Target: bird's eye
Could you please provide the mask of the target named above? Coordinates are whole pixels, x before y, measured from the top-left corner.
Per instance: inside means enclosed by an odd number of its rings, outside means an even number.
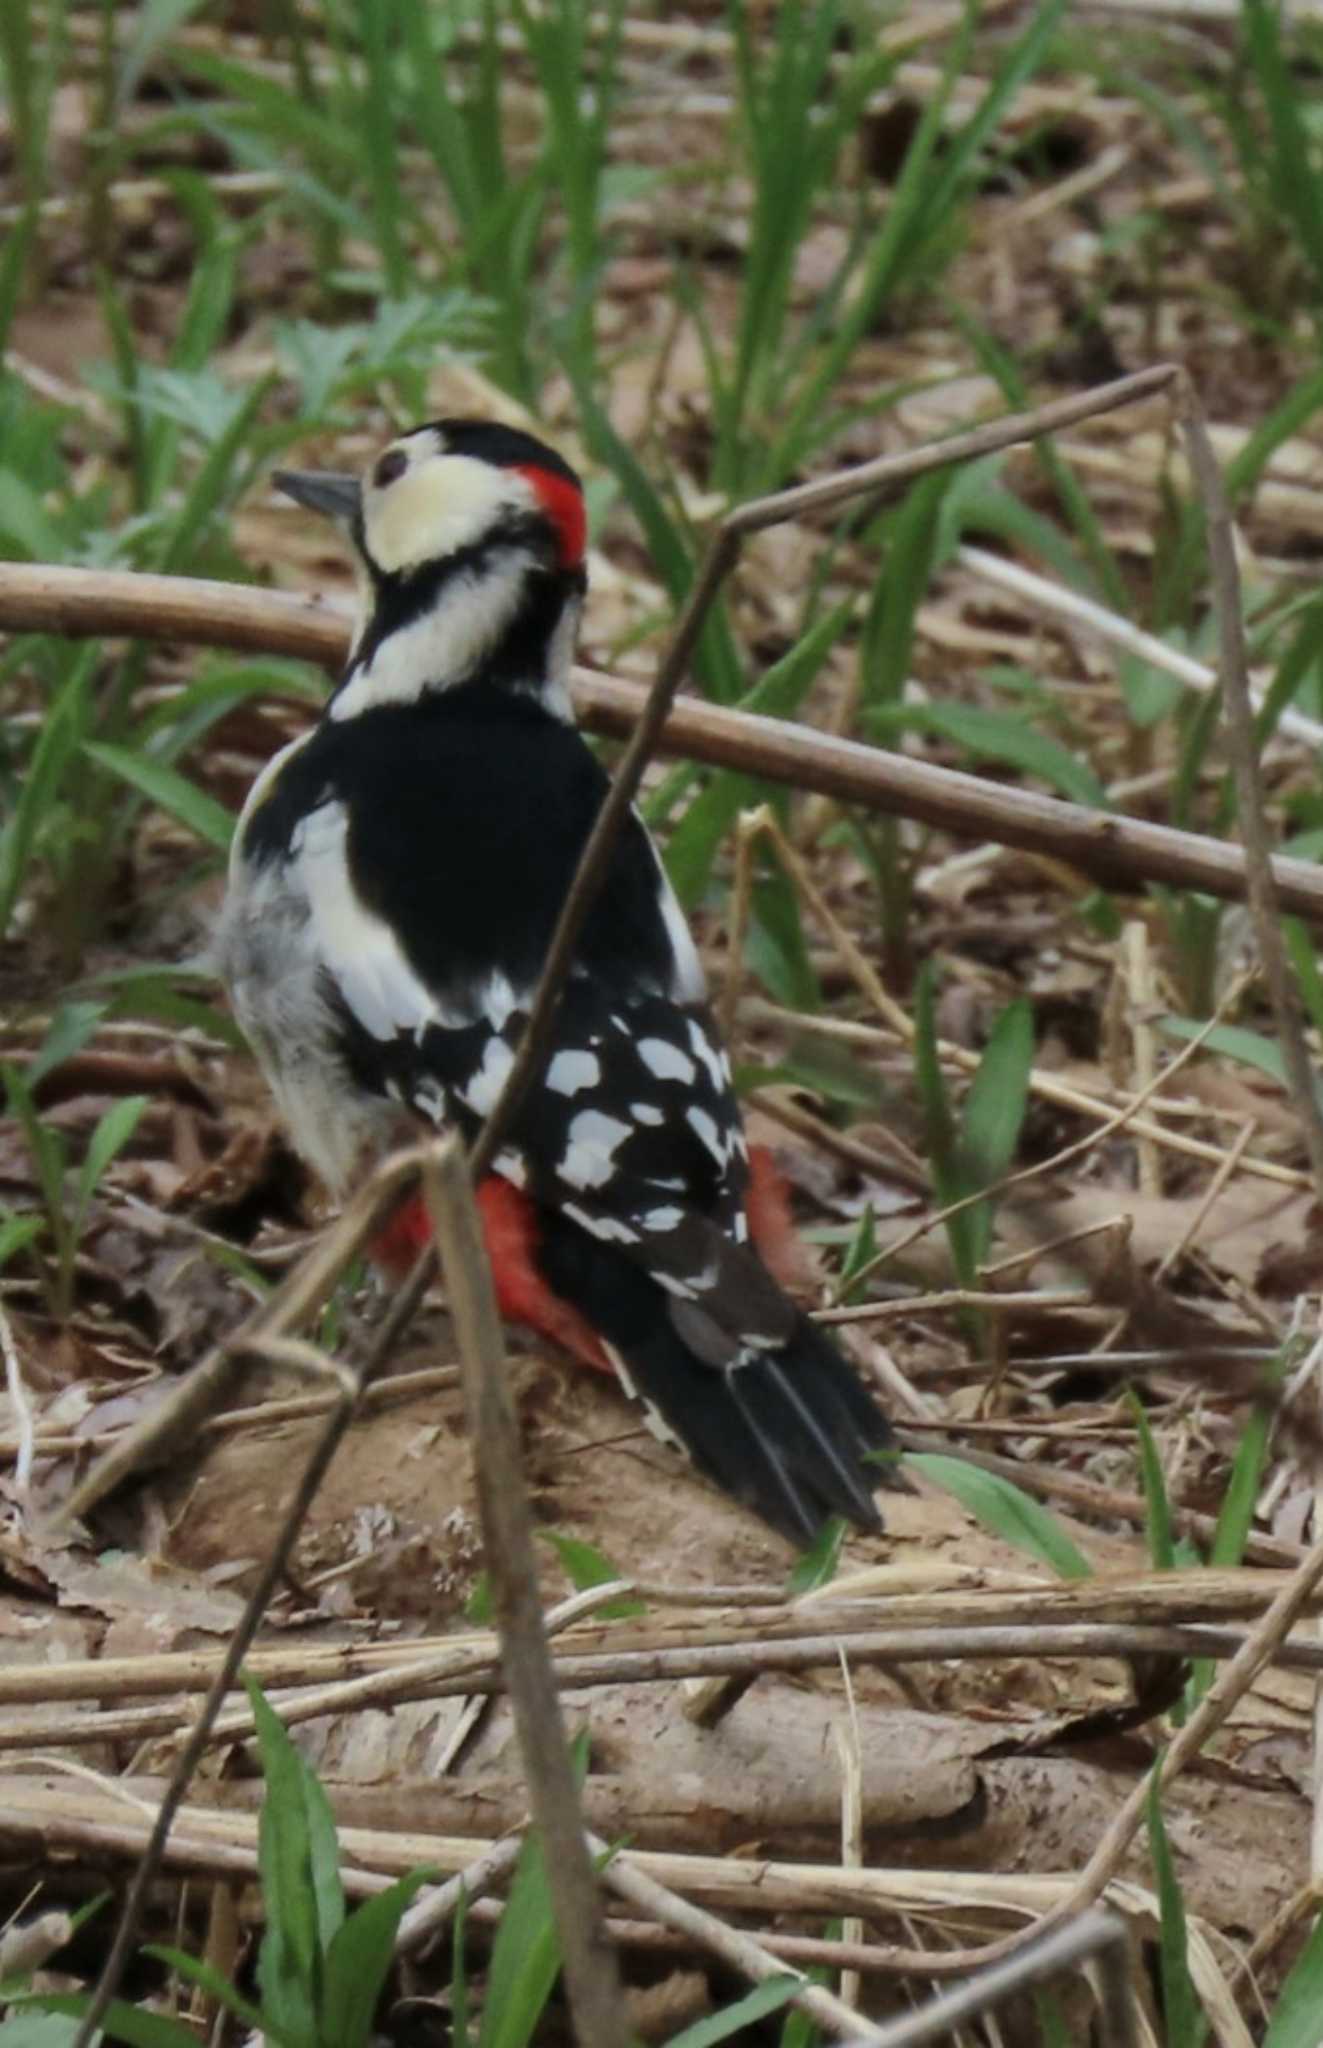
[[[373,483],[378,488],[385,488],[403,475],[408,467],[408,457],[402,449],[394,448],[384,453],[376,463],[373,473]]]

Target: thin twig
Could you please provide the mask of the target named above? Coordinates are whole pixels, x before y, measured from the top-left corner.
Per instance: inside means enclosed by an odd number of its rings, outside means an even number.
[[[1131,2048],[1135,2040],[1133,2001],[1125,1970],[1129,1947],[1128,1931],[1119,1914],[1098,1907],[1023,1947],[1017,1955],[976,1973],[964,1983],[941,1993],[915,2012],[893,2021],[874,2033],[875,2048],[918,2048],[947,2039],[963,2021],[985,2014],[1011,1996],[1093,1960],[1111,1957],[1110,1988],[1103,2001],[1103,2048]]]
[[[512,1868],[522,1848],[522,1838],[511,1837],[487,1848],[462,1872],[423,1894],[401,1919],[396,1938],[396,1953],[402,1955],[416,1954],[425,1948],[448,1923],[458,1909],[461,1901],[470,1902],[493,1888]]]
[[[1054,1621],[849,1630],[762,1642],[696,1643],[669,1648],[566,1652],[556,1657],[551,1668],[561,1691],[588,1691],[601,1686],[675,1682],[686,1679],[752,1684],[763,1677],[834,1669],[843,1650],[858,1670],[960,1660],[1030,1659],[1038,1662],[1165,1655],[1226,1661],[1239,1654],[1248,1638],[1244,1629],[1197,1622],[1060,1622]],[[5,1721],[0,1727],[0,1752],[25,1753],[55,1745],[87,1747],[176,1735],[186,1725],[177,1705],[166,1705]],[[377,1696],[387,1705],[472,1696],[499,1697],[507,1688],[493,1652],[441,1676],[406,1668],[382,1674],[379,1688],[363,1680],[360,1701]],[[1270,1661],[1283,1669],[1323,1673],[1323,1642],[1293,1638],[1275,1648]],[[326,1714],[325,1702],[317,1702],[314,1716],[297,1696],[275,1703],[282,1719],[292,1723]],[[233,1740],[213,1727],[211,1740]]]
[[[462,1367],[486,1557],[500,1630],[502,1661],[510,1691],[533,1814],[541,1833],[571,2010],[580,2040],[597,2048],[628,2048],[630,2038],[616,1956],[604,1937],[599,1893],[583,1832],[578,1796],[543,1625],[531,1520],[523,1478],[516,1418],[505,1366],[503,1334],[462,1142],[456,1135],[428,1155],[423,1184],[437,1236]]]
[[[753,1983],[792,1974],[801,1980],[789,2001],[817,2021],[830,2035],[879,2043],[882,2032],[823,1987],[812,1984],[797,1969],[771,1954],[757,1940],[674,1892],[637,1868],[627,1854],[613,1855],[607,1844],[591,1834],[587,1841],[602,1863],[603,1881],[614,1891],[661,1923],[683,1933]]]
[[[1135,889],[1157,881],[1239,901],[1246,893],[1244,852],[1240,845],[1071,803],[781,720],[688,699],[674,707],[659,737],[657,749],[932,826],[960,837],[1051,855],[1106,887]],[[352,631],[348,619],[310,599],[236,585],[118,571],[0,563],[0,630],[54,632],[69,637],[132,637],[291,655],[335,670],[343,665]],[[635,729],[647,696],[641,685],[579,666],[572,675],[576,712],[585,730],[625,738]],[[1277,855],[1272,866],[1283,909],[1323,923],[1323,873],[1316,864]]]

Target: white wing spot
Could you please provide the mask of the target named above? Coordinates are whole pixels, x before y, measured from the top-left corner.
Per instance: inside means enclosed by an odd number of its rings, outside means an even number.
[[[481,1011],[496,1031],[503,1031],[518,1004],[512,984],[505,975],[497,972],[492,974],[483,992],[481,1000]]]
[[[679,1047],[667,1040],[655,1037],[650,1037],[639,1041],[637,1049],[641,1061],[658,1080],[673,1079],[690,1084],[696,1079],[696,1070],[693,1060]]]
[[[495,1106],[506,1078],[513,1063],[513,1053],[503,1039],[494,1035],[487,1044],[482,1063],[462,1090],[464,1102],[478,1115],[487,1116]]]
[[[685,1117],[691,1129],[718,1163],[724,1166],[727,1160],[728,1149],[714,1119],[708,1111],[697,1105],[692,1105],[685,1111]]]
[[[714,1044],[697,1019],[691,1017],[688,1021],[688,1035],[694,1055],[706,1070],[717,1092],[724,1093],[730,1081],[729,1067],[724,1055]]]
[[[684,1219],[684,1210],[677,1205],[662,1205],[641,1215],[639,1219],[644,1229],[651,1232],[664,1232],[676,1229]]]
[[[585,1089],[596,1086],[601,1081],[601,1064],[595,1052],[581,1050],[564,1050],[557,1053],[551,1061],[546,1071],[545,1084],[548,1089],[567,1096],[572,1096]]]
[[[634,1102],[629,1105],[629,1114],[637,1124],[645,1126],[660,1126],[664,1121],[664,1113],[657,1105],[646,1102]]]
[[[587,1108],[578,1113],[569,1126],[567,1148],[560,1167],[560,1177],[573,1187],[583,1189],[599,1187],[609,1180],[615,1170],[614,1150],[633,1132],[633,1126],[600,1110]]]
[[[637,1243],[638,1232],[633,1225],[623,1220],[604,1216],[596,1216],[584,1211],[575,1204],[567,1202],[561,1204],[561,1213],[600,1240],[627,1243]]]

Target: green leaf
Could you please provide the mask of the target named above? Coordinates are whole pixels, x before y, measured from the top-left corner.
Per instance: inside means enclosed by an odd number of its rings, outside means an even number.
[[[401,1918],[420,1888],[438,1877],[440,1872],[425,1867],[406,1875],[386,1890],[361,1903],[334,1934],[326,1955],[318,2048],[371,2048],[375,2014],[392,1961]]]
[[[842,1517],[832,1516],[825,1521],[815,1538],[801,1553],[790,1574],[787,1586],[787,1598],[796,1598],[828,1584],[837,1574],[848,1525]]]
[[[159,761],[123,746],[86,742],[82,751],[186,825],[207,843],[223,852],[228,850],[236,820],[230,812],[176,770]]]
[[[1209,1564],[1221,1567],[1233,1567],[1241,1563],[1254,1518],[1265,1471],[1270,1439],[1270,1419],[1267,1407],[1259,1404],[1252,1410],[1240,1433],[1209,1552]],[[1215,1659],[1199,1658],[1192,1665],[1189,1692],[1190,1703],[1197,1702],[1207,1690],[1217,1669]]]
[[[837,1285],[837,1298],[843,1305],[859,1298],[859,1288],[855,1285],[857,1275],[872,1273],[879,1249],[874,1211],[870,1203],[861,1213],[854,1232],[846,1248]]]
[[[1107,808],[1107,792],[1087,762],[1010,711],[993,711],[980,704],[931,704],[907,706],[907,723],[916,723],[953,741],[980,760],[1001,761],[1025,775],[1033,775],[1071,801],[1099,811]]]
[[[31,860],[54,816],[71,763],[78,753],[88,714],[88,691],[101,654],[98,642],[80,649],[52,705],[47,706],[43,724],[8,819],[0,825],[0,939],[6,933]]]
[[[75,1234],[79,1231],[88,1204],[106,1170],[123,1147],[130,1140],[147,1105],[148,1098],[144,1096],[125,1097],[110,1106],[98,1122],[78,1174],[74,1206]]]
[[[1154,1568],[1161,1570],[1172,1569],[1177,1564],[1170,1504],[1160,1460],[1144,1406],[1133,1389],[1128,1389],[1127,1400],[1137,1431],[1150,1557]]]
[[[60,1005],[37,1055],[26,1067],[28,1087],[35,1090],[41,1080],[63,1061],[79,1051],[95,1033],[106,1014],[107,1004],[91,1001],[67,1001]]]
[[[122,2001],[113,2000],[100,2022],[103,2033],[111,2039],[128,2043],[130,2048],[198,2048],[197,2035],[192,2029],[170,2018]],[[29,2009],[81,2018],[91,2002],[87,1994],[40,1993],[13,2002]],[[32,2048],[50,2048],[44,2044],[32,2044]]]
[[[1208,2031],[1189,1969],[1187,1930],[1184,1903],[1162,1816],[1158,1768],[1150,1773],[1147,1806],[1148,1831],[1160,1908],[1160,1966],[1165,2048],[1200,2048]]]
[[[995,1535],[1020,1550],[1041,1560],[1065,1580],[1092,1577],[1093,1568],[1052,1514],[1010,1481],[959,1459],[936,1453],[907,1453],[903,1461],[943,1488]]]
[[[270,2023],[263,2013],[240,1995],[230,1980],[208,1962],[169,1945],[148,1944],[143,1947],[143,1954],[161,1961],[182,1978],[198,1987],[255,2032],[270,2031]]]
[[[15,1254],[29,1244],[47,1228],[45,1218],[29,1215],[18,1215],[6,1211],[0,1213],[0,1271],[2,1271]]]
[[[555,1550],[560,1562],[576,1591],[611,1583],[627,1576],[590,1542],[552,1530],[538,1532]],[[635,1618],[647,1613],[646,1603],[635,1596],[623,1596],[596,1610],[598,1619],[618,1619]]]
[[[1013,1162],[1027,1104],[1034,1049],[1032,1008],[1028,1000],[1021,997],[1006,1007],[996,1019],[965,1102],[960,1142],[962,1178],[969,1177],[969,1191],[985,1188],[1004,1176]]]
[[[491,1627],[494,1616],[494,1605],[492,1585],[489,1572],[485,1568],[478,1573],[464,1607],[465,1618],[477,1627]]]
[[[697,903],[707,885],[717,849],[741,810],[754,808],[775,787],[760,778],[731,771],[716,772],[679,818],[668,837],[665,855],[666,869],[682,903],[688,908]],[[852,600],[835,607],[766,672],[757,685],[738,700],[739,710],[785,719],[794,717],[807,691],[855,613]]]
[[[527,2048],[559,1973],[561,1960],[543,1854],[539,1839],[530,1831],[520,1853],[508,1899],[492,1949],[479,2034],[479,2048]]]
[[[1261,2048],[1323,2048],[1323,1916],[1315,1920],[1309,1936],[1281,1988]]]
[[[1247,1028],[1229,1025],[1216,1025],[1209,1029],[1192,1019],[1166,1015],[1157,1020],[1158,1028],[1171,1037],[1186,1041],[1202,1036],[1206,1048],[1253,1067],[1278,1083],[1289,1092],[1290,1086],[1281,1049],[1277,1042]],[[1315,1095],[1323,1106],[1323,1076],[1314,1075]]]
[[[0,1080],[3,1084],[10,1113],[19,1124],[33,1160],[41,1193],[53,1229],[58,1235],[67,1228],[64,1210],[64,1177],[67,1165],[67,1155],[62,1135],[43,1121],[20,1069],[8,1063],[0,1064]]]
[[[345,1915],[335,1828],[325,1793],[252,1677],[243,1680],[253,1709],[266,1786],[259,1824],[259,1858],[267,1929],[259,1955],[257,1972],[264,2010],[294,2048],[315,2048],[320,2007],[323,1958]]]
[[[707,2016],[670,2038],[666,2048],[709,2048],[785,2006],[803,1988],[804,1978],[788,1974],[767,1979],[733,2004]]]

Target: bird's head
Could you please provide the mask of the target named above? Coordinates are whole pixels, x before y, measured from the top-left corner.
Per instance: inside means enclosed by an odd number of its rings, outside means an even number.
[[[331,472],[276,472],[275,484],[299,503],[330,517],[349,539],[362,571],[363,610],[348,669],[330,707],[336,717],[482,679],[544,697],[562,714],[574,631],[586,583],[584,498],[578,477],[561,456],[529,433],[482,419],[445,418],[409,431],[379,452],[360,479]]]

